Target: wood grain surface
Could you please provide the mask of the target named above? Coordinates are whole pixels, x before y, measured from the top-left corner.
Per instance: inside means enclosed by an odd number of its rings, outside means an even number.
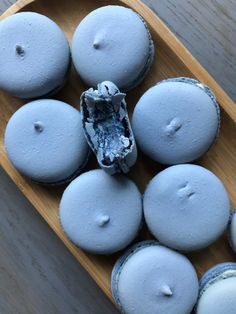
[[[112,313],[116,313],[115,309],[111,306],[91,280],[44,222],[2,171],[0,179],[1,212],[0,229],[1,238],[0,249],[0,265],[1,269],[0,276],[0,313]],[[234,36],[236,27],[234,18],[236,14],[232,9],[233,1],[225,0],[223,6],[219,6],[220,1],[169,1],[144,1],[152,6],[165,21],[171,26],[190,49],[193,54],[207,67],[209,63],[213,65],[208,69],[211,73],[229,93],[233,98],[235,91],[232,83],[235,79],[236,67],[234,63],[236,53]],[[222,121],[225,128],[223,138],[228,138],[235,128],[226,115]],[[232,159],[229,146],[236,143],[229,141],[224,145],[219,144],[223,151],[219,160],[224,164],[224,155]],[[222,242],[218,242],[210,253],[214,261],[214,252],[220,249]],[[225,180],[230,184],[236,182],[234,176],[230,174]],[[223,42],[222,28],[229,30]],[[224,171],[219,166],[218,172],[222,176]],[[218,75],[223,68],[225,75]],[[204,42],[198,38],[204,34]],[[199,264],[199,272],[205,268]],[[193,256],[197,263],[199,256]],[[221,251],[228,253],[227,247]],[[209,163],[210,167],[214,164],[214,160]],[[209,158],[215,158],[213,152]],[[230,167],[228,172],[235,170]],[[4,0],[5,4],[12,2]],[[231,17],[226,19],[225,14]],[[208,255],[208,251],[202,253]]]

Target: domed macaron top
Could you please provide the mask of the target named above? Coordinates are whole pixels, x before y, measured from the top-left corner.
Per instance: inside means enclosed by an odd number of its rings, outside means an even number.
[[[168,248],[164,247],[153,241],[144,241],[134,246],[117,261],[113,269],[111,283],[113,296],[122,313],[129,314],[154,314],[175,314],[177,313],[186,314],[190,313],[197,299],[198,293],[198,281],[196,273],[192,265],[186,257]]]
[[[58,184],[68,180],[77,174],[87,161],[89,152],[89,148],[83,133],[80,112],[71,106],[60,101],[48,99],[36,100],[26,104],[16,111],[10,119],[6,127],[4,143],[8,157],[12,163],[22,174],[39,183]]]
[[[200,157],[209,150],[218,135],[220,122],[219,107],[213,94],[209,88],[194,79],[186,78],[173,78],[162,81],[147,91],[139,100],[134,110],[132,122],[133,129],[137,143],[141,150],[151,158],[156,161],[165,164],[176,164],[190,162]]]
[[[142,204],[141,195],[135,184],[129,179],[122,175],[117,175],[111,176],[102,170],[98,169],[84,173],[74,180],[70,184],[65,190],[60,203],[60,220],[62,227],[66,234],[72,242],[81,248],[96,254],[110,254],[120,250],[127,246],[137,235],[141,225],[142,219]]]
[[[236,300],[235,296],[236,292],[236,263],[231,263],[226,263],[218,264],[208,270],[203,276],[200,281],[200,289],[199,298],[196,307],[196,314],[223,314],[221,313],[234,314],[235,312],[236,304]]]
[[[139,84],[149,69],[153,60],[154,50],[154,46],[149,32],[147,26],[142,17],[132,10],[123,6],[109,5],[97,9],[89,13],[81,22],[78,26],[74,34],[72,42],[72,58],[76,69],[83,81],[89,86],[96,87],[98,83],[105,81],[110,81],[116,84],[121,91],[128,90]]]
[[[15,96],[23,98],[35,98],[45,96],[51,94],[60,88],[64,84],[70,62],[70,49],[66,38],[64,34],[57,24],[46,16],[32,12],[20,12],[3,19],[0,23],[0,36],[1,40],[0,51],[0,88]]]
[[[170,167],[160,172],[151,180],[146,189],[143,202],[145,219],[150,231],[160,242],[169,247],[183,251],[191,251],[201,249],[209,245],[213,242],[222,234],[226,227],[229,219],[230,201],[226,189],[220,180],[210,171],[200,166],[189,164],[183,164]]]

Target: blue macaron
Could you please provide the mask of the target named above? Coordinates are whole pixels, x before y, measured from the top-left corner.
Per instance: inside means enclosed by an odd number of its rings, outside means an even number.
[[[132,121],[132,126],[137,143],[141,150],[152,159],[163,164],[175,164],[186,163],[197,159],[207,152],[215,141],[218,135],[220,124],[220,115],[219,108],[214,95],[208,87],[193,79],[180,77],[164,80],[148,90],[139,100],[134,110]]]
[[[111,254],[124,248],[133,241],[139,232],[142,221],[142,201],[140,192],[134,182],[122,175],[117,175],[111,176],[101,169],[97,169],[84,173],[71,182],[64,192],[60,204],[60,221],[63,229],[70,240],[79,247],[95,254]]]
[[[80,112],[71,106],[63,102],[50,99],[43,99],[30,102],[23,106],[15,112],[8,122],[5,132],[4,142],[6,151],[9,159],[15,168],[30,179],[38,183],[47,184],[62,184],[72,179],[77,176],[88,160],[89,150],[83,131]]]
[[[182,164],[169,167],[157,174],[150,182],[145,190],[143,202],[145,219],[148,227],[151,232],[160,242],[169,247],[182,251],[192,251],[201,249],[211,244],[223,233],[227,226],[230,212],[230,201],[226,190],[219,178],[210,171],[200,166],[191,164]]]
[[[203,276],[200,281],[200,289],[198,301],[195,310],[196,314],[223,314],[221,313],[234,314],[235,312],[236,304],[236,300],[235,296],[236,292],[236,263],[223,263],[215,266],[209,269]]]
[[[127,251],[116,263],[113,269],[111,279],[112,294],[117,305],[121,312],[127,314],[154,314],[163,314],[190,313],[198,297],[198,279],[194,268],[188,259],[183,255],[161,245],[155,241],[145,241],[136,244]]]
[[[46,16],[33,12],[20,12],[3,19],[0,23],[0,36],[1,40],[0,51],[0,88],[14,96],[22,98],[37,98],[42,97],[46,98],[59,90],[64,84],[66,80],[68,71],[70,64],[70,49],[66,38],[63,32],[57,24]]]
[[[89,13],[79,24],[73,36],[72,43],[72,58],[76,69],[83,81],[89,86],[96,87],[98,83],[109,80],[113,82],[123,91],[130,90],[139,84],[143,79],[149,70],[153,61],[154,55],[154,45],[149,31],[147,25],[142,17],[132,10],[123,6],[109,5],[97,9]]]

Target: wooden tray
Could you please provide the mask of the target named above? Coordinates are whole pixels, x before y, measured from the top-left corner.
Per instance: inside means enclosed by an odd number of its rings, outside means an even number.
[[[213,79],[191,55],[156,15],[142,3],[138,0],[118,0],[114,1],[98,0],[20,0],[2,15],[2,19],[18,11],[35,11],[48,16],[61,26],[70,41],[75,28],[83,17],[97,7],[109,4],[113,4],[129,6],[143,16],[149,25],[156,47],[156,57],[155,62],[148,76],[140,86],[128,94],[127,103],[131,113],[138,99],[146,90],[157,82],[165,78],[179,76],[185,76],[194,77],[210,86],[216,95],[221,108],[222,120],[222,127],[219,140],[211,150],[199,162],[220,177],[226,186],[230,195],[232,206],[236,206],[236,124],[236,107],[234,103]],[[6,124],[13,112],[25,102],[12,97],[4,93],[0,93],[0,105],[1,119],[0,130],[1,134],[0,153],[0,161],[2,166],[20,189],[61,239],[76,258],[90,274],[111,300],[110,283],[110,275],[113,264],[118,255],[110,257],[100,257],[87,254],[78,249],[67,239],[60,226],[58,218],[58,204],[65,186],[57,188],[48,188],[39,186],[30,182],[20,175],[10,164],[4,151],[3,142],[3,136]],[[188,255],[195,266],[199,275],[215,263],[235,260],[235,256],[228,245],[226,235],[208,248],[199,252]],[[162,167],[153,162],[140,153],[138,161],[129,176],[135,180],[142,192],[148,182]],[[86,88],[72,69],[69,81],[60,93],[55,97],[78,107],[81,92]],[[97,167],[95,160],[91,160],[86,169]],[[148,232],[143,230],[140,239],[149,237]]]

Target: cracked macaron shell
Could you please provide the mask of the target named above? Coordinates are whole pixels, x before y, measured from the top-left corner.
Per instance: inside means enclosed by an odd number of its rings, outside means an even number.
[[[82,124],[87,141],[97,158],[100,167],[108,173],[112,175],[116,173],[127,173],[137,160],[137,150],[127,111],[125,99],[125,94],[120,92],[117,86],[111,82],[105,81],[97,85],[97,89],[90,88],[81,95],[81,110]]]

